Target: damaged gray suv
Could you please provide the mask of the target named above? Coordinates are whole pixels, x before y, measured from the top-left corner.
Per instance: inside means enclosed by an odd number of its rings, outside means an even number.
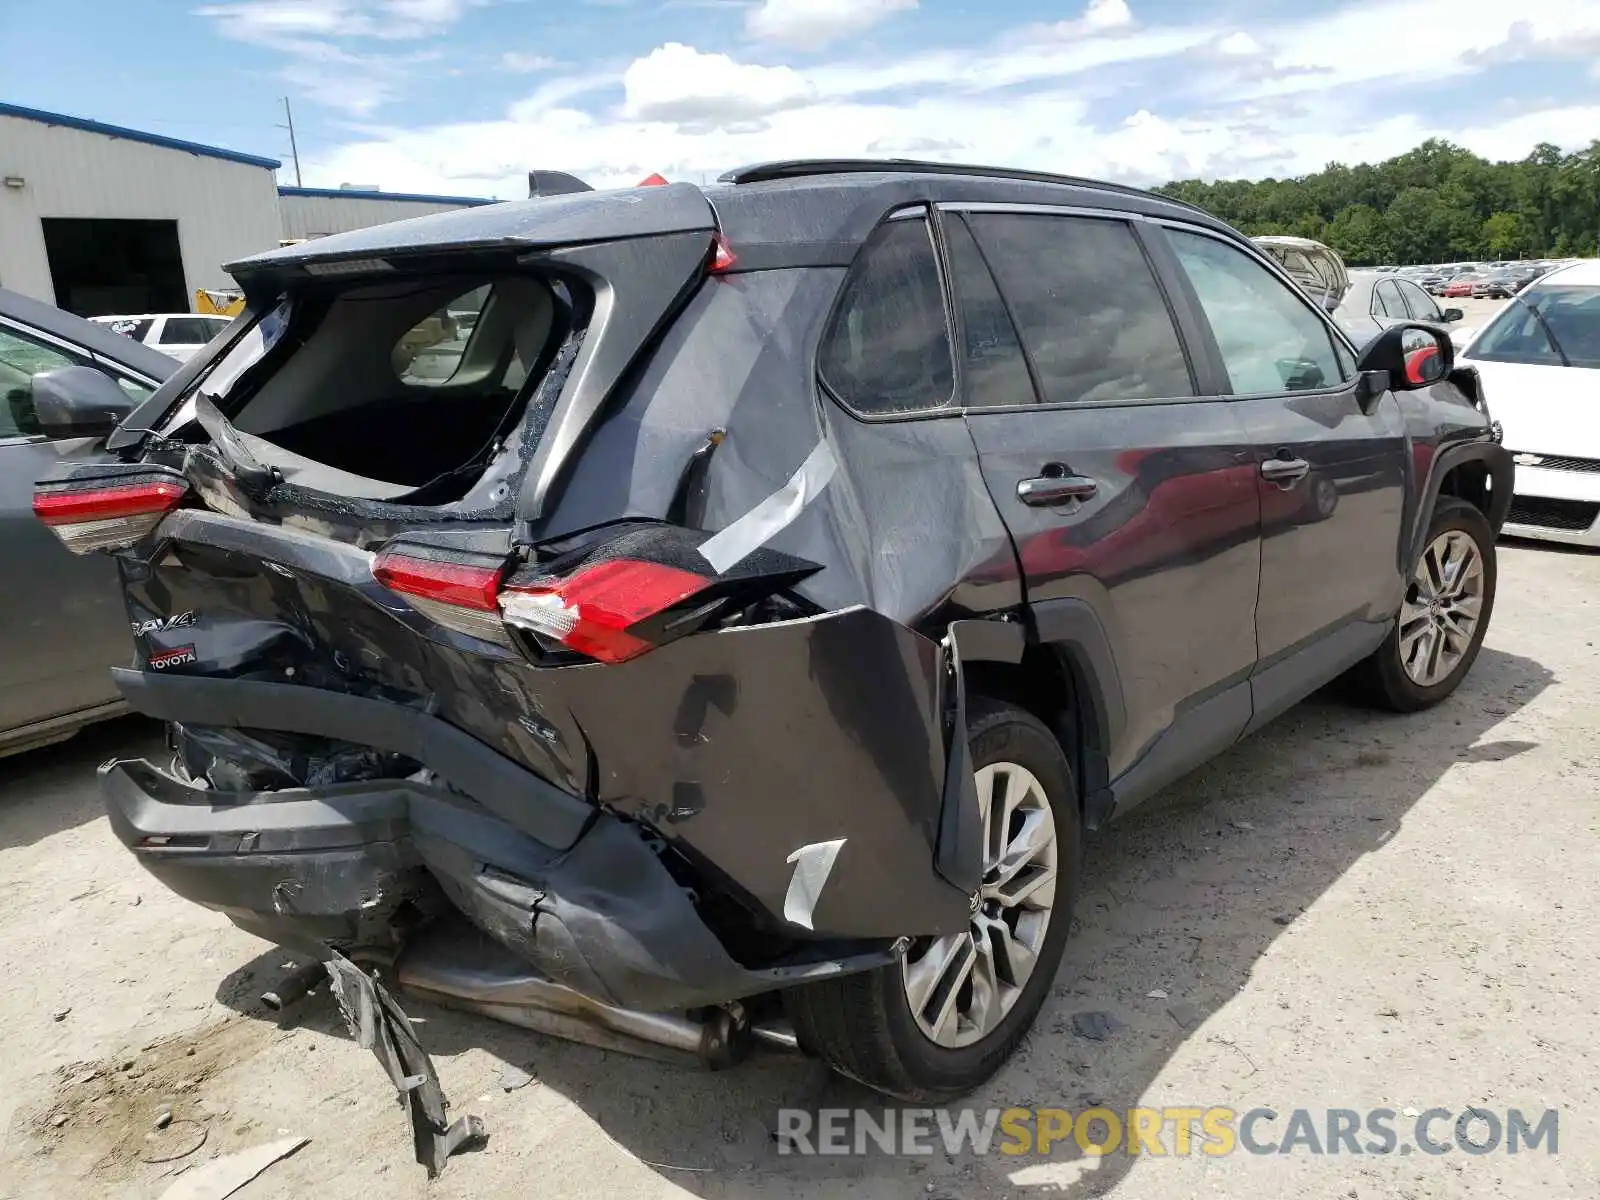
[[[472,1129],[446,1123],[436,1081],[394,998],[409,995],[613,1046],[664,1045],[726,1065],[754,1039],[791,1043],[887,1094],[933,1102],[971,1091],[1007,1061],[1048,995],[1068,938],[1086,832],[1114,818],[1347,671],[1377,703],[1414,711],[1446,698],[1472,666],[1490,619],[1511,476],[1473,372],[1425,325],[1391,328],[1362,352],[1251,242],[1197,209],[1135,189],[1031,173],[899,161],[780,162],[731,172],[718,184],[574,192],[335,235],[231,264],[249,305],[230,333],[188,364],[110,436],[110,460],[40,481],[34,508],[71,549],[114,554],[140,644],[116,683],[135,709],[170,722],[173,761],[108,763],[102,779],[114,829],[143,866],[174,891],[323,962],[412,1105],[420,1155],[435,1167]]]

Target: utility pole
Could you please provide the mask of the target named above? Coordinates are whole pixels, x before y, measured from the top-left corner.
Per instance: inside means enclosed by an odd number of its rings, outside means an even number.
[[[297,188],[302,185],[301,172],[289,98],[284,96],[283,101],[286,117]]]

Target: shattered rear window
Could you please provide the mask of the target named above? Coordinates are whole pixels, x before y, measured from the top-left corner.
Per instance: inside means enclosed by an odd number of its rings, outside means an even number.
[[[513,438],[528,415],[528,404],[578,321],[573,298],[565,283],[535,274],[451,275],[313,284],[284,299],[227,351],[197,385],[244,439],[253,456],[300,488],[375,501],[435,505],[461,500],[514,439],[525,453],[524,437]]]

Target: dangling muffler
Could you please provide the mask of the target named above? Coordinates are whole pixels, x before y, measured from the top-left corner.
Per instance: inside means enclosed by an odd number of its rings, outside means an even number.
[[[704,1008],[693,1014],[644,1012],[607,1005],[551,980],[461,922],[445,920],[414,938],[394,965],[393,980],[403,995],[455,1010],[469,1012],[523,1028],[595,1047],[678,1064],[696,1064],[714,1070],[730,1068],[745,1058],[755,1040],[779,1049],[797,1049],[793,1034],[784,1023],[772,1022],[753,1027],[739,1004]]]

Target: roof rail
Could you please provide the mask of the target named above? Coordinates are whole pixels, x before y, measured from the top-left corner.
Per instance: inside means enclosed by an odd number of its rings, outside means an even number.
[[[1145,189],[1086,178],[1021,169],[893,158],[877,159],[853,159],[804,159],[772,161],[735,168],[721,175],[718,181],[737,185],[836,174],[881,173],[908,173],[967,176],[1091,188],[1124,195],[1149,196],[1156,194]],[[1163,201],[1198,212],[1205,212],[1199,206],[1177,198],[1161,195]]]

